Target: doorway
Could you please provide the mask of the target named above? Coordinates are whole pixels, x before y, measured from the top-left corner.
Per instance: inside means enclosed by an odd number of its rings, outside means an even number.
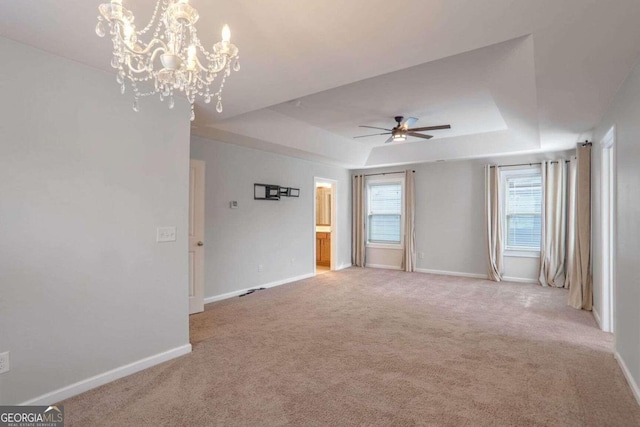
[[[602,153],[601,160],[601,232],[602,254],[602,274],[601,278],[602,290],[602,301],[600,325],[603,331],[614,332],[614,308],[615,268],[614,264],[615,256],[615,207],[614,203],[615,191],[615,158],[614,154],[615,136],[615,130],[613,126],[603,138],[601,142]]]
[[[314,200],[314,226],[313,230],[314,254],[314,274],[322,274],[336,269],[336,251],[337,235],[336,212],[336,201],[337,181],[324,178],[314,177],[314,184],[315,195]]]

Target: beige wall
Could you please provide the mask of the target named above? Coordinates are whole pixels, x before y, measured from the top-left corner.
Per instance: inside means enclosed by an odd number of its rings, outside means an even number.
[[[121,96],[114,76],[0,37],[0,56],[4,59],[0,74],[0,251],[0,352],[11,352],[11,371],[0,376],[0,403],[15,405],[164,352],[188,348],[187,253],[189,126],[187,102],[177,101],[174,111],[154,100],[141,103],[141,113],[132,112],[130,95]],[[157,226],[177,226],[178,242],[156,244]],[[57,397],[50,397],[45,403],[54,403]]]
[[[616,276],[614,306],[615,350],[636,386],[636,393],[640,392],[637,388],[640,383],[640,262],[640,182],[640,65],[636,65],[616,95],[610,108],[595,131],[592,163],[594,195],[592,205],[594,230],[593,235],[594,301],[596,310],[601,310],[601,282],[600,278],[602,250],[600,235],[600,172],[601,150],[599,142],[609,129],[615,125],[616,133],[615,151],[616,175],[616,223],[615,242],[616,261],[615,272]]]
[[[563,152],[444,162],[426,163],[408,166],[359,171],[358,173],[374,173],[407,169],[415,169],[416,203],[416,226],[417,269],[422,270],[467,275],[486,276],[484,201],[484,165],[489,163],[494,164],[511,164],[535,162],[542,160],[567,159],[573,152]],[[539,258],[505,257],[505,277],[530,281],[536,281]],[[367,248],[367,264],[400,269],[402,258],[402,251],[372,248]]]
[[[314,249],[316,244],[314,211],[315,191],[314,176],[337,180],[336,206],[337,221],[335,225],[338,237],[337,248],[337,268],[351,266],[351,205],[350,201],[351,185],[349,171],[343,168],[335,167],[222,142],[209,140],[194,136],[191,141],[191,157],[206,162],[205,263],[205,297],[215,297],[237,291],[312,274],[315,267]],[[253,183],[272,184],[300,188],[300,198],[283,198],[279,201],[253,200]],[[231,200],[239,201],[239,209],[228,209]],[[259,272],[259,265],[263,265],[263,270]]]

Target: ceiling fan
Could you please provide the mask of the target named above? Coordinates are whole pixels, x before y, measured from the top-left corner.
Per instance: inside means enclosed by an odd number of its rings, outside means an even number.
[[[358,127],[382,130],[387,131],[383,133],[356,136],[353,138],[359,138],[383,135],[392,135],[384,142],[387,143],[397,141],[404,141],[409,136],[426,139],[430,139],[434,136],[418,133],[416,132],[435,130],[450,129],[451,125],[444,125],[424,127],[412,128],[410,127],[419,119],[412,117],[406,119],[402,116],[396,116],[394,120],[398,123],[393,129],[389,129],[362,125]]]

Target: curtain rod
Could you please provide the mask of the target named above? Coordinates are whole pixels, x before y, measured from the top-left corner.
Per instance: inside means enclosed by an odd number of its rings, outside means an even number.
[[[399,172],[389,172],[372,174],[356,175],[354,176],[364,176],[366,177],[371,176],[375,176],[393,174],[403,174],[407,172],[405,171],[401,171]],[[410,171],[414,173],[415,173],[415,170]]]
[[[543,163],[541,162],[534,162],[532,163],[510,164],[511,165],[491,165],[490,168],[492,168],[499,167],[497,168],[506,167],[525,166],[541,165]],[[552,161],[548,163],[558,163],[561,161]],[[565,163],[570,163],[570,161],[568,160],[564,160]]]

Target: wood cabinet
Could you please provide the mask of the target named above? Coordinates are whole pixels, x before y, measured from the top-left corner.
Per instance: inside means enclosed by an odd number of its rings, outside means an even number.
[[[330,267],[331,253],[331,234],[326,232],[316,232],[316,264],[319,265]]]

